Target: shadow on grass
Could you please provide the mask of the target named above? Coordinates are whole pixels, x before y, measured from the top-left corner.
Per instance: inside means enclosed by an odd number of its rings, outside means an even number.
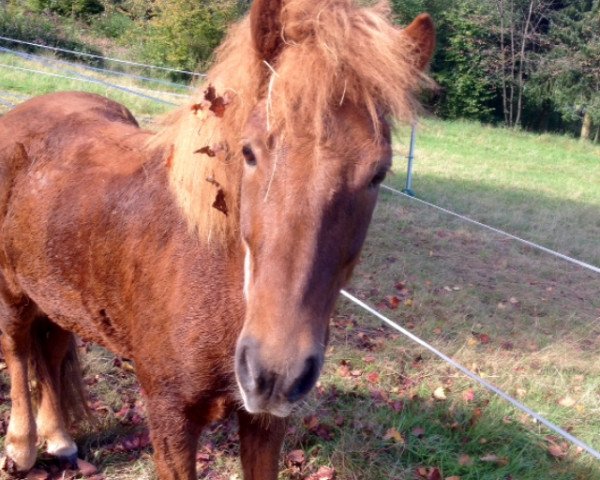
[[[600,207],[596,204],[564,197],[585,195],[587,192],[559,192],[554,196],[531,190],[505,187],[461,179],[453,180],[434,175],[424,174],[415,174],[413,189],[417,197],[466,216],[568,255],[595,265],[600,265],[600,244],[597,240],[600,236]],[[390,177],[389,185],[401,190],[405,184],[405,174]],[[429,217],[438,218],[431,206],[419,205],[426,224]],[[382,190],[381,198],[385,201],[390,201],[398,195]],[[446,221],[450,221],[450,216],[446,215]],[[410,201],[397,199],[404,203]],[[463,222],[457,218],[454,222]]]

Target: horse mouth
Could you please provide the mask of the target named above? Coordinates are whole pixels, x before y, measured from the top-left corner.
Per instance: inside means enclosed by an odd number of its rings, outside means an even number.
[[[262,415],[266,414],[281,418],[286,418],[293,412],[298,404],[298,402],[292,403],[287,401],[273,402],[268,402],[263,404],[259,401],[250,399],[242,386],[238,383],[238,388],[241,395],[241,403],[243,404],[243,408],[249,413],[255,415]]]

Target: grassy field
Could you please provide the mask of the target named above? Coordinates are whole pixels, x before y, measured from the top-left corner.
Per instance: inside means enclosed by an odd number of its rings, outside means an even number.
[[[361,261],[349,290],[433,345],[599,450],[600,447],[600,281],[597,275],[383,190]],[[331,478],[330,467],[339,480],[411,480],[415,479],[488,480],[600,480],[600,462],[566,443],[408,340],[385,327],[348,301],[340,299],[332,323],[332,340],[325,370],[317,388],[290,424],[280,479]],[[533,135],[469,123],[426,120],[419,130],[414,185],[417,196],[594,264],[600,265],[600,148],[563,137]],[[83,455],[112,480],[154,479],[144,424],[144,411],[131,365],[92,345],[81,349],[86,365],[86,379],[99,423],[91,432],[78,432]],[[232,421],[212,426],[201,438],[198,468],[201,477],[216,480],[241,478],[237,461],[236,427]],[[403,186],[408,130],[399,129],[395,168],[387,183],[397,187]],[[22,96],[35,93],[37,80],[11,79],[0,68],[0,88]],[[6,377],[0,381],[0,435],[9,409]],[[137,114],[152,115],[154,106],[127,103]]]
[[[63,64],[25,59],[8,53],[0,52],[0,99],[13,104],[19,103],[32,96],[58,91],[71,90],[90,92],[106,96],[125,105],[133,112],[143,120],[149,117],[166,112],[170,107],[152,100],[116,89],[108,86],[76,79],[67,79],[63,77],[77,78],[77,74],[82,74],[90,78],[112,83],[137,91],[143,94],[173,103],[179,103],[182,98],[171,93],[182,94],[186,91],[159,84],[153,84],[128,78],[108,76],[82,68],[73,67]],[[6,111],[9,107],[0,103],[0,113]],[[47,75],[30,71],[47,72]],[[51,59],[55,57],[48,56],[43,58]]]

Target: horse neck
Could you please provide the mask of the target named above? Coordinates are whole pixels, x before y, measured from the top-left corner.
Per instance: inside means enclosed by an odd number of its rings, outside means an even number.
[[[225,245],[231,248],[239,243],[239,195],[241,175],[241,160],[235,152],[240,142],[239,133],[240,128],[235,123],[206,111],[195,110],[179,110],[177,122],[170,135],[170,143],[166,144],[167,154],[166,165],[168,169],[169,183],[189,228],[197,233],[201,242],[208,244]]]

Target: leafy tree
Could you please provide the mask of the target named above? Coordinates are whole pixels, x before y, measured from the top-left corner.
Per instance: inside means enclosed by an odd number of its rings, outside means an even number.
[[[600,125],[600,0],[573,0],[566,7],[555,12],[551,18],[551,27],[549,35],[550,42],[553,46],[549,52],[541,57],[540,66],[533,80],[531,94],[546,99],[552,100],[566,120],[579,120],[581,124],[581,138],[590,139],[595,124],[597,138]]]
[[[475,119],[483,121],[491,121],[493,114],[492,100],[495,94],[495,83],[488,73],[489,65],[486,54],[486,44],[488,35],[481,23],[477,5],[462,1],[453,8],[444,13],[441,19],[441,26],[440,30],[444,35],[433,68],[433,76],[443,89],[443,94],[438,106],[438,112],[445,117],[452,118],[462,117]]]
[[[79,17],[97,14],[104,10],[103,3],[99,0],[29,0],[30,7],[38,11],[49,11],[64,16],[70,16]]]
[[[136,31],[136,35],[141,34],[144,42],[144,54],[147,60],[159,64],[166,64],[185,69],[194,70],[199,65],[205,67],[215,47],[219,45],[228,25],[242,13],[245,3],[234,0],[228,0],[208,2],[201,2],[197,0],[155,0],[150,3],[146,1],[146,19],[141,30]]]

